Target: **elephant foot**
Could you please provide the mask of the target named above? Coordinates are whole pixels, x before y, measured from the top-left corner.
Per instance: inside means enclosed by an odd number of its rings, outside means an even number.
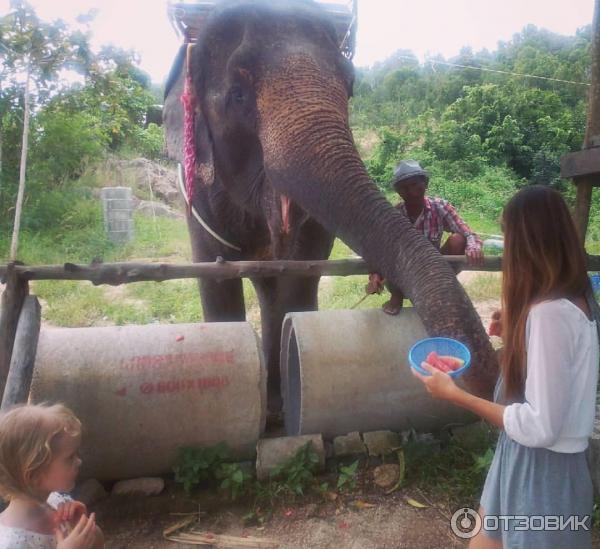
[[[267,396],[267,415],[277,414],[281,414],[282,410],[282,398],[278,390],[277,392],[273,391],[273,392],[268,391]]]
[[[389,315],[394,316],[398,315],[402,309],[403,305],[403,301],[402,298],[399,302],[393,298],[383,304],[382,308],[385,313]]]
[[[267,406],[266,427],[271,432],[275,431],[283,427],[284,423],[283,421],[282,402],[281,395],[277,392],[270,393],[269,391],[267,399]]]
[[[284,425],[283,416],[283,412],[278,412],[274,413],[268,411],[266,419],[266,428],[268,432],[272,435],[274,432],[278,432],[283,430]]]

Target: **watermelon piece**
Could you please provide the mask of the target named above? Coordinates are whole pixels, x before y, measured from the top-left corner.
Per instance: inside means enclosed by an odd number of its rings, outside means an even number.
[[[435,351],[431,351],[427,356],[425,360],[429,365],[435,366],[439,359],[438,355]]]
[[[438,354],[434,350],[427,355],[425,362],[441,371],[447,373],[451,371],[450,366],[443,361],[441,359]]]
[[[445,363],[451,370],[455,371],[461,368],[464,364],[464,360],[460,359],[460,358],[449,355],[443,355],[438,358]]]

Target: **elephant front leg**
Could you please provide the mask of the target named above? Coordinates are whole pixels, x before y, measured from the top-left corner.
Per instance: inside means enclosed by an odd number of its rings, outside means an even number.
[[[319,277],[283,277],[279,279],[271,278],[257,279],[253,280],[261,308],[261,321],[263,350],[267,366],[267,406],[270,414],[278,414],[282,408],[280,364],[281,333],[284,316],[289,312],[311,311],[317,309]]]
[[[220,281],[205,279],[199,279],[199,285],[204,318],[204,322],[237,322],[246,320],[245,305],[244,301],[242,279],[236,279]]]

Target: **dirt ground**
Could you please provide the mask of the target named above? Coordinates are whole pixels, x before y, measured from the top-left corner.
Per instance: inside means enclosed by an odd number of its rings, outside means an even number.
[[[371,549],[397,548],[450,549],[467,547],[468,542],[458,538],[451,532],[450,521],[451,511],[444,502],[431,500],[433,496],[418,488],[409,487],[388,495],[378,493],[376,487],[358,490],[353,494],[341,496],[334,502],[319,496],[305,497],[299,503],[276,507],[272,517],[262,526],[244,526],[242,517],[248,512],[248,505],[235,505],[219,499],[213,494],[204,494],[191,500],[171,486],[162,495],[143,499],[107,499],[96,507],[98,521],[106,535],[107,549],[161,549],[195,547],[187,543],[176,543],[163,538],[163,530],[187,517],[198,521],[196,527],[212,536],[223,534],[243,538],[266,538],[270,543],[264,547],[284,549]],[[428,506],[422,509],[413,508],[406,500],[410,497]],[[600,531],[593,532],[593,547],[600,547]],[[215,543],[212,547],[223,547]]]
[[[400,490],[388,496],[361,492],[338,497],[334,502],[319,496],[305,498],[293,505],[276,507],[272,517],[262,526],[245,527],[242,518],[248,511],[248,506],[232,505],[207,494],[198,501],[187,498],[183,494],[175,495],[172,487],[160,496],[142,499],[108,499],[97,506],[98,520],[106,534],[107,547],[111,549],[139,548],[158,549],[193,546],[165,540],[162,534],[163,530],[188,516],[198,516],[198,528],[213,535],[226,534],[231,536],[267,538],[273,542],[270,546],[282,549],[303,548],[319,549],[332,548],[364,549],[371,548],[460,548],[466,546],[465,542],[454,536],[449,526],[449,516],[443,511],[429,506],[423,509],[414,508],[406,502],[407,496],[425,504],[426,495],[417,489]]]

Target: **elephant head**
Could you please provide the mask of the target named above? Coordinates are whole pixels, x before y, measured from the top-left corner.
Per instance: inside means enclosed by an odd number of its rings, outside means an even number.
[[[212,15],[193,50],[191,66],[195,94],[199,102],[196,125],[197,172],[195,184],[200,188],[210,186],[215,178],[221,181],[232,202],[248,215],[264,219],[271,237],[272,257],[280,257],[293,247],[298,228],[310,218],[314,218],[330,232],[338,236],[413,301],[429,334],[455,337],[467,343],[474,352],[474,366],[464,380],[473,392],[489,396],[497,375],[497,364],[485,331],[469,299],[447,263],[425,238],[414,230],[406,217],[386,200],[369,177],[355,147],[349,124],[348,103],[352,94],[353,70],[351,63],[340,53],[334,27],[312,1],[292,0],[284,2],[228,2]],[[180,153],[181,137],[173,133],[180,112],[169,115],[169,101],[178,101],[177,88],[165,104],[168,147],[173,157]]]

